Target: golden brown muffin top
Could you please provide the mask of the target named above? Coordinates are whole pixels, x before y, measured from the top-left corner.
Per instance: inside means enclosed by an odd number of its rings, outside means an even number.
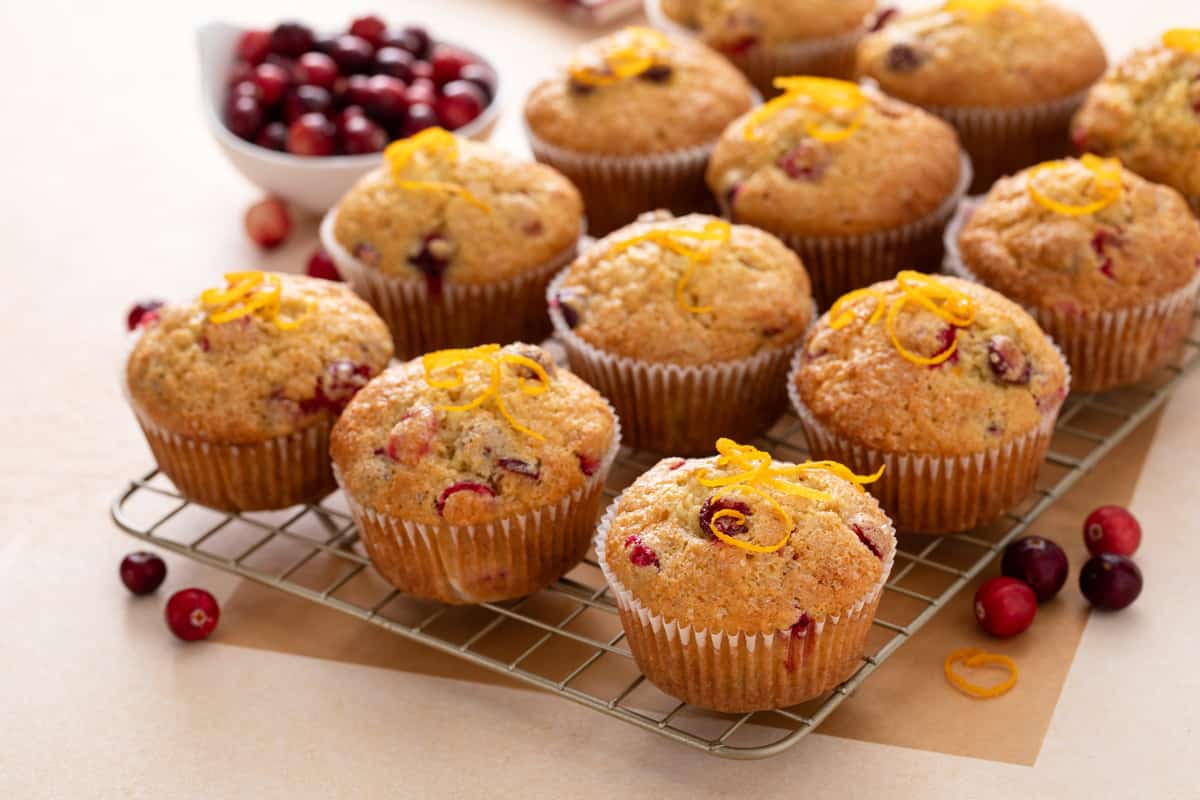
[[[501,281],[548,264],[569,249],[582,233],[582,199],[570,181],[550,167],[518,159],[491,146],[457,137],[440,129],[431,129],[390,145],[380,168],[361,178],[338,203],[333,233],[338,243],[361,262],[386,274],[428,282],[435,291],[443,281],[472,284]]]
[[[936,7],[897,15],[882,29],[865,37],[859,44],[858,73],[873,78],[889,94],[923,106],[1009,108],[1060,100],[1090,87],[1105,71],[1106,57],[1102,46],[1086,21],[1077,14],[1041,0],[950,0]]]
[[[333,428],[330,451],[342,485],[354,501],[372,511],[428,525],[479,525],[552,505],[588,482],[616,447],[617,423],[610,406],[596,391],[563,368],[557,368],[548,353],[538,347],[517,343],[500,348],[494,344],[466,350],[444,350],[389,368],[356,396]]]
[[[1072,125],[1072,138],[1079,150],[1117,157],[1130,169],[1153,181],[1170,185],[1182,192],[1200,214],[1200,47],[1161,44],[1131,53],[1093,87]],[[1169,32],[1165,41],[1174,41]]]
[[[640,360],[694,366],[746,358],[763,351],[796,344],[814,315],[809,279],[798,257],[774,237],[757,229],[698,214],[677,218],[659,211],[613,233],[593,245],[572,264],[557,282],[552,302],[578,337],[604,351]]]
[[[133,345],[124,372],[134,409],[153,423],[173,433],[216,443],[250,444],[299,431],[338,414],[359,388],[385,368],[393,353],[391,335],[374,311],[343,284],[299,276],[261,272],[230,274],[228,286],[215,288],[187,303],[166,305],[159,310],[158,319],[141,331]]]
[[[738,474],[744,468],[722,457],[699,459],[666,458],[642,475],[620,496],[603,544],[607,570],[639,601],[652,612],[698,630],[768,634],[793,628],[798,632],[828,616],[843,614],[871,599],[884,580],[894,557],[896,543],[892,525],[874,498],[855,483],[825,469],[799,469],[785,462],[773,462],[773,485],[758,480],[723,487],[708,485]],[[723,453],[734,443],[721,440]]]
[[[725,201],[735,219],[777,231],[810,236],[850,235],[884,230],[914,222],[936,211],[955,191],[962,177],[962,158],[957,135],[948,124],[921,109],[852,83],[822,78],[789,78],[778,81],[786,93],[730,125],[721,137],[707,168],[707,181],[714,194]]]
[[[876,0],[662,0],[663,13],[678,24],[694,29],[707,44],[723,52],[740,53],[759,45],[769,46],[842,35],[862,28],[867,17],[876,7]]]
[[[700,43],[672,39],[646,28],[629,28],[586,44],[575,53],[570,64],[536,86],[525,103],[525,120],[532,134],[545,143],[578,153],[618,156],[652,155],[712,144],[730,121],[753,106],[753,89],[742,74],[721,56]]]
[[[974,210],[959,236],[959,251],[964,266],[980,280],[1026,306],[1050,310],[1123,308],[1143,305],[1189,284],[1200,267],[1200,226],[1177,191],[1143,179],[1114,162],[1087,155],[1083,160],[1069,159],[1026,170],[998,182]]]
[[[950,456],[977,453],[1031,433],[1060,405],[1067,392],[1067,366],[1049,339],[1025,311],[990,288],[955,278],[902,272],[899,277],[847,295],[817,321],[806,338],[794,379],[799,396],[818,421],[835,434],[886,452]]]

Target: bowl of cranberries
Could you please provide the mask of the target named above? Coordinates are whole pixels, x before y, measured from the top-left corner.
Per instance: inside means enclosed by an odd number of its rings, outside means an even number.
[[[208,122],[219,145],[236,168],[254,184],[316,214],[326,212],[359,177],[379,164],[379,154],[389,143],[436,125],[470,138],[485,138],[494,126],[500,109],[497,73],[490,63],[468,48],[434,39],[426,29],[417,25],[391,26],[374,15],[358,17],[344,30],[325,35],[300,22],[284,21],[271,28],[246,29],[217,21],[203,25],[197,35]]]

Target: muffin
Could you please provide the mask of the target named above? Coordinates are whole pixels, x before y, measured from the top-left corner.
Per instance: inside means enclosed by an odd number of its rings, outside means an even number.
[[[328,452],[329,431],[336,417],[361,386],[385,368],[393,353],[388,329],[371,308],[342,284],[297,276],[259,272],[226,274],[227,287],[209,289],[190,302],[163,306],[134,334],[123,375],[128,399],[161,470],[188,500],[227,512],[275,509],[318,500],[335,489]]]
[[[1081,160],[1052,161],[1000,181],[979,204],[963,211],[948,233],[948,269],[964,277],[975,278],[1026,307],[1063,350],[1071,366],[1076,390],[1095,392],[1136,382],[1151,375],[1178,352],[1191,328],[1200,273],[1200,227],[1182,197],[1171,188],[1146,181],[1109,159],[1086,154]]]
[[[860,473],[886,465],[882,479],[871,487],[899,530],[926,533],[960,532],[994,520],[1023,501],[1033,489],[1070,381],[1067,366],[1052,342],[1020,307],[990,289],[965,280],[902,271],[895,279],[843,296],[810,330],[789,377],[789,389],[814,457],[841,461]]]
[[[799,258],[766,232],[699,214],[676,218],[660,211],[595,243],[552,283],[548,295],[552,322],[574,371],[612,400],[625,426],[627,444],[664,453],[708,453],[719,435],[751,436],[769,427],[787,405],[782,383],[791,357],[814,313],[808,278]]]
[[[998,177],[1067,152],[1069,123],[1089,87],[1105,73],[1106,57],[1102,46],[1085,20],[1077,14],[1040,0],[948,0],[939,7],[895,16],[884,28],[863,38],[858,51],[858,74],[874,79],[886,93],[929,109],[955,126],[974,164],[974,192],[984,192]]]
[[[776,76],[797,74],[849,78],[854,75],[856,47],[876,6],[875,0],[646,0],[646,14],[655,26],[671,34],[697,37],[706,44],[727,56],[750,80],[765,97],[776,94],[772,81]]]
[[[545,288],[551,277],[574,257],[583,226],[581,197],[569,181],[550,167],[519,160],[488,145],[459,138],[437,127],[389,145],[380,167],[361,178],[323,220],[320,239],[348,283],[378,311],[391,329],[398,355],[406,359],[437,348],[471,346],[494,341],[541,340],[550,332],[542,306]]]
[[[590,232],[600,236],[634,220],[640,212],[667,207],[678,213],[713,209],[703,183],[704,168],[712,147],[725,125],[754,105],[755,93],[743,76],[721,56],[701,44],[671,39],[650,29],[633,27],[588,43],[575,53],[569,65],[533,88],[523,109],[531,146],[537,160],[555,166],[582,190]]]
[[[904,266],[941,260],[942,233],[969,181],[969,167],[952,128],[934,116],[869,88],[831,79],[798,77],[778,79],[786,94],[730,124],[717,145],[707,171],[707,183],[730,219],[759,227],[778,236],[801,256],[813,279],[816,298],[823,307],[847,291],[893,276]]]
[[[597,392],[564,369],[557,368],[548,353],[535,346],[516,343],[437,352],[391,367],[362,390],[335,425],[330,446],[337,476],[373,565],[385,579],[407,594],[459,605],[519,597],[545,587],[577,564],[585,554],[598,515],[605,479],[620,443],[619,424],[610,406]]]
[[[1161,45],[1136,51],[1113,69],[1090,92],[1072,124],[1072,140],[1079,151],[1117,157],[1128,168],[1150,180],[1172,186],[1185,196],[1196,213],[1200,215],[1200,29],[1176,29],[1164,34]]]
[[[768,453],[721,438],[716,444],[719,456],[700,459],[667,458],[642,475],[612,503],[596,534],[595,550],[616,602],[629,646],[642,673],[661,690],[694,705],[727,713],[787,707],[818,696],[848,679],[861,665],[866,640],[894,559],[896,540],[890,520],[861,485],[872,480],[833,463],[773,463]]]

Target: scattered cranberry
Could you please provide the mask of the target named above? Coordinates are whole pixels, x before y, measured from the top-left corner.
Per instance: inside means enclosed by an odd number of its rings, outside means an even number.
[[[374,57],[374,68],[377,74],[388,75],[409,83],[414,77],[412,68],[414,61],[412,54],[401,48],[388,46],[377,50]]]
[[[1033,590],[1022,581],[1009,577],[996,577],[985,582],[976,593],[974,603],[975,616],[982,628],[993,636],[1005,638],[1019,634],[1028,628],[1034,619],[1037,608],[1037,599]]]
[[[336,126],[325,115],[318,113],[305,113],[289,125],[287,148],[291,154],[306,156],[323,156],[332,154],[335,148],[336,134]]]
[[[1073,146],[1078,154],[1082,154],[1088,152],[1089,148],[1089,144],[1086,131],[1081,128],[1073,128],[1070,135]]]
[[[1066,582],[1069,570],[1067,556],[1058,544],[1039,536],[1029,536],[1015,540],[1005,549],[1001,569],[1003,575],[1023,581],[1033,590],[1039,602],[1044,602],[1053,598]]]
[[[282,99],[289,85],[289,75],[283,68],[275,64],[264,63],[256,67],[253,80],[259,91],[261,102],[267,106],[274,106]]]
[[[286,204],[279,197],[269,196],[249,207],[245,215],[244,222],[247,233],[254,242],[264,249],[271,249],[281,244],[291,232],[291,220]]]
[[[349,33],[365,40],[374,47],[378,48],[382,44],[387,28],[386,23],[376,15],[366,15],[361,17],[354,19],[349,28]]]
[[[1081,591],[1092,605],[1103,610],[1120,610],[1132,604],[1140,594],[1143,586],[1142,574],[1134,562],[1125,556],[1111,553],[1104,553],[1088,560],[1081,569],[1079,581]]]
[[[938,349],[931,355],[935,358],[942,355],[955,346],[958,341],[960,328],[950,325],[939,331],[938,336]],[[942,362],[930,366],[932,370],[939,368],[944,364],[957,364],[959,360],[959,350],[956,348],[952,354]]]
[[[1028,384],[1031,376],[1031,365],[1028,359],[1013,339],[1004,335],[995,335],[989,340],[987,350],[989,367],[996,378],[1003,383],[1022,385]]]
[[[533,464],[520,459],[512,458],[499,458],[496,463],[504,470],[536,480],[540,479],[540,468],[537,464]]]
[[[481,63],[471,63],[463,67],[459,75],[459,79],[475,84],[483,91],[488,101],[495,97],[498,84],[498,79],[494,70],[490,67]]]
[[[663,84],[669,81],[673,74],[673,70],[670,66],[663,64],[658,64],[649,67],[638,75],[639,79],[652,83]]]
[[[368,71],[371,65],[374,54],[374,49],[368,41],[358,36],[346,34],[335,38],[329,47],[328,54],[336,63],[339,69],[345,74],[362,73]]]
[[[1109,553],[1126,556],[1132,556],[1139,547],[1142,534],[1139,522],[1127,509],[1113,505],[1106,505],[1096,509],[1088,515],[1083,526],[1085,544],[1089,552],[1094,556]]]
[[[309,27],[297,22],[283,22],[276,26],[270,35],[270,47],[273,52],[291,58],[296,58],[313,48],[315,41],[315,35]]]
[[[653,566],[658,569],[661,566],[656,552],[643,544],[637,535],[630,535],[624,542],[624,548],[631,551],[629,555],[631,563],[638,567],[646,567]]]
[[[897,8],[893,7],[883,7],[877,11],[869,25],[869,32],[877,32],[882,29],[899,13]]]
[[[264,30],[247,30],[240,35],[236,47],[237,57],[253,66],[260,64],[271,52],[272,40],[271,33]]]
[[[1107,254],[1107,248],[1111,244],[1119,248],[1121,243],[1117,235],[1103,229],[1098,229],[1093,236],[1091,243],[1092,249],[1100,260],[1098,268],[1100,272],[1110,279],[1115,280],[1112,258]]]
[[[355,155],[382,151],[388,143],[388,134],[381,126],[362,115],[351,115],[346,121],[340,132],[342,147],[345,153]]]
[[[442,96],[436,101],[435,110],[439,119],[444,127],[449,130],[457,130],[477,118],[482,112],[487,103],[487,98],[483,91],[474,84],[466,81],[456,80],[448,83],[444,86]]]
[[[744,520],[740,522],[730,516],[719,517],[714,523],[713,517],[721,510],[730,510],[739,512],[746,517],[750,517],[753,513],[749,506],[744,502],[722,498],[714,499],[710,497],[705,499],[699,511],[699,527],[701,534],[704,538],[713,538],[712,528],[714,527],[724,535],[731,536],[748,533],[749,527]]]
[[[154,592],[164,581],[166,574],[166,564],[158,555],[143,551],[138,551],[129,554],[122,559],[119,570],[120,577],[123,583],[130,592],[136,595],[144,595]]]
[[[314,51],[306,53],[300,57],[297,63],[298,74],[303,84],[321,87],[327,90],[332,90],[339,76],[338,65],[330,56],[324,53]]]
[[[282,152],[286,151],[288,127],[284,123],[276,121],[267,123],[254,139],[255,144],[268,149]]]
[[[421,248],[408,259],[409,263],[424,275],[430,294],[437,296],[441,293],[443,275],[449,264],[450,249],[447,241],[441,233],[430,233],[423,238]]]
[[[408,107],[408,102],[406,94],[406,85],[399,79],[386,75],[375,75],[368,80],[368,96],[366,102],[366,107],[369,113],[385,121],[392,121],[402,119]]]
[[[189,588],[177,592],[171,596],[167,603],[165,613],[167,623],[172,632],[180,639],[186,641],[196,641],[206,639],[217,626],[220,614],[218,605],[214,597],[206,591],[198,588]]]
[[[896,43],[887,51],[886,60],[886,67],[889,71],[905,73],[913,71],[920,67],[924,59],[921,55],[912,45],[904,43]]]
[[[576,453],[577,458],[580,466],[581,472],[587,476],[592,476],[598,471],[600,464],[598,459],[583,453]]]
[[[141,326],[147,325],[159,318],[158,310],[163,306],[162,300],[151,299],[137,302],[129,311],[127,317],[127,330],[132,331]]]
[[[490,486],[476,482],[462,481],[453,484],[442,491],[439,495],[436,501],[436,509],[439,516],[444,516],[444,511],[445,505],[449,498],[456,493],[465,491],[488,497],[494,497],[496,493]]]
[[[265,120],[265,115],[261,105],[255,98],[247,95],[241,95],[235,97],[230,104],[226,119],[229,129],[236,135],[243,139],[252,140],[256,135]]]
[[[861,543],[877,558],[882,560],[883,554],[880,548],[872,537],[868,536],[862,525],[858,524],[852,524],[852,529]]]
[[[306,265],[306,276],[333,281],[341,281],[342,279],[331,257],[322,248],[318,248],[310,257]]]
[[[313,396],[302,400],[298,406],[303,413],[316,413],[322,410],[329,410],[339,414],[361,388],[367,384],[372,376],[371,366],[364,364],[357,364],[347,360],[337,360],[328,364],[317,379]]]
[[[311,113],[326,114],[333,109],[333,97],[329,90],[317,86],[301,85],[289,91],[285,97],[283,115],[284,121],[290,124],[303,115]]]
[[[793,180],[815,181],[820,179],[831,162],[832,157],[828,148],[818,143],[814,140],[806,139],[779,158],[778,166]]]
[[[458,79],[463,68],[476,61],[471,55],[457,48],[445,45],[435,47],[432,56],[429,60],[433,70],[432,79],[440,86]]]

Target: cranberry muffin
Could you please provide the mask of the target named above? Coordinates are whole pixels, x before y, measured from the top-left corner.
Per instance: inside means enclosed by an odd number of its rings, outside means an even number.
[[[1056,347],[1025,311],[996,292],[963,279],[902,272],[896,278],[844,296],[812,327],[794,364],[788,387],[815,457],[842,460],[858,472],[887,465],[882,479],[871,487],[901,531],[940,533],[965,530],[992,521],[1021,502],[1034,487],[1059,409],[1069,389],[1069,371]]]
[[[882,29],[863,38],[858,51],[858,74],[875,80],[886,93],[929,109],[955,126],[973,162],[975,174],[974,192],[985,191],[998,177],[1066,152],[1069,122],[1089,87],[1103,75],[1107,64],[1103,47],[1086,21],[1080,15],[1043,0],[950,0],[935,8],[896,15]]]
[[[408,594],[455,604],[496,601],[524,595],[548,585],[578,563],[586,552],[599,510],[605,478],[620,443],[618,418],[601,395],[565,369],[557,368],[548,353],[535,346],[519,344],[440,351],[391,367],[356,396],[334,428],[330,445],[336,473],[372,562],[383,577]]]
[[[612,400],[626,428],[626,438],[633,446],[666,453],[709,453],[715,437],[726,434],[748,437],[768,428],[787,405],[782,383],[791,357],[814,313],[809,281],[801,261],[777,239],[762,231],[701,214],[675,218],[661,211],[617,231],[590,247],[550,285],[550,315],[574,371]]]
[[[183,496],[194,502],[225,511],[268,510],[319,500],[335,488],[328,453],[329,429],[344,406],[369,379],[383,370],[392,356],[392,342],[383,321],[344,285],[306,277],[260,272],[226,274],[227,286],[207,290],[193,301],[161,307],[136,331],[123,373],[128,399],[159,465]]]
[[[614,595],[630,648],[643,674],[660,689],[691,704],[727,713],[786,707],[819,696],[847,679],[861,666],[865,642],[894,559],[896,541],[891,522],[863,486],[875,476],[857,476],[838,463],[774,463],[768,453],[722,438],[716,445],[719,456],[700,459],[666,458],[636,480],[610,507],[597,532],[595,550]]]
[[[1078,151],[1116,157],[1128,168],[1150,180],[1171,186],[1183,194],[1196,213],[1200,215],[1200,29],[1175,29],[1164,34],[1160,45],[1135,51],[1105,76],[1091,91],[1072,124],[1072,139]]]
[[[712,208],[703,184],[704,165],[723,127],[755,104],[755,92],[741,74],[722,57],[702,44],[669,38],[651,29],[632,27],[591,42],[576,51],[569,64],[538,84],[527,98],[523,114],[536,160],[551,164],[570,178],[583,193],[590,231],[600,236],[628,223],[643,211],[667,207],[679,213]]]
[[[816,299],[823,307],[847,291],[893,276],[904,266],[941,258],[943,231],[969,181],[969,169],[953,129],[938,118],[914,106],[892,99],[873,89],[834,79],[800,77],[778,79],[786,93],[732,123],[721,136],[707,170],[707,183],[730,219],[768,230],[799,253],[813,278]]]
[[[547,282],[574,254],[583,226],[581,197],[570,182],[552,168],[518,159],[488,145],[460,138],[437,127],[389,145],[380,167],[359,180],[326,217],[321,227],[321,241],[348,282],[380,313],[392,330],[398,356],[408,358],[441,347],[469,346],[493,341],[540,340],[550,332],[541,309]]]
[[[1177,191],[1145,180],[1120,166],[1120,162],[1086,154],[1082,159],[1051,162],[999,181],[982,201],[963,213],[949,235],[949,270],[976,279],[1025,306],[1063,350],[1071,366],[1076,390],[1101,391],[1145,379],[1177,354],[1191,328],[1200,268],[1200,226]]]

